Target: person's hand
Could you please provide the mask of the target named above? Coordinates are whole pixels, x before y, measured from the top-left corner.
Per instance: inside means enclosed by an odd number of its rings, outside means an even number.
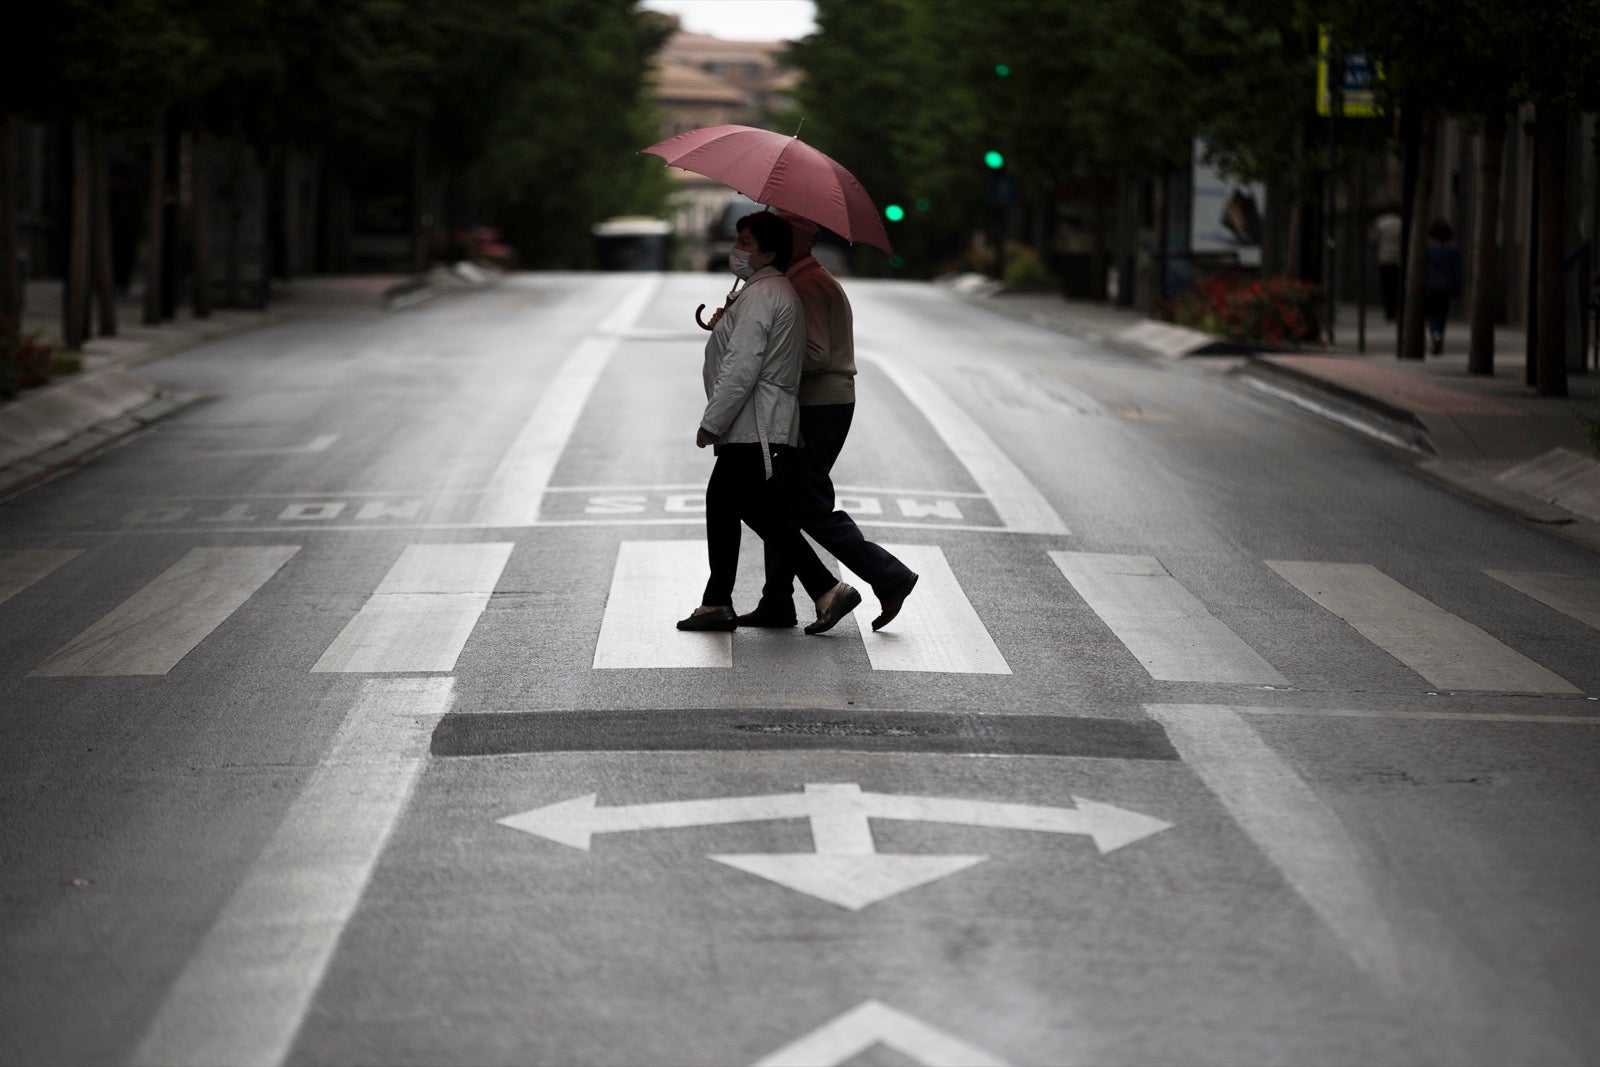
[[[702,428],[697,428],[696,445],[699,449],[707,446],[716,444],[718,440],[717,436],[709,433]]]
[[[726,310],[725,308],[718,308],[713,313],[709,321],[709,328],[714,329],[724,315]]]

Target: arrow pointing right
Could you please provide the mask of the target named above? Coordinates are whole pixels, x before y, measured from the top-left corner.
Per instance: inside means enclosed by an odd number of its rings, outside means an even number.
[[[1040,832],[1085,834],[1091,837],[1102,854],[1170,828],[1172,824],[1144,814],[1074,796],[1075,809],[991,802],[975,800],[863,793],[859,802],[862,811],[869,817],[938,822]]]

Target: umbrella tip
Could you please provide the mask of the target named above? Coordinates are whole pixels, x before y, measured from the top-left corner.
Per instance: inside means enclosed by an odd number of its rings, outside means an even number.
[[[795,133],[792,137],[798,139],[805,120],[804,117],[801,117]]]

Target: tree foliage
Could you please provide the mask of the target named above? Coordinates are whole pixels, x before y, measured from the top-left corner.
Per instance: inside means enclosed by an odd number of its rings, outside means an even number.
[[[1287,171],[1294,165],[1315,73],[1315,26],[1304,0],[1118,0],[1108,3],[1055,0],[817,0],[817,32],[792,48],[792,60],[807,74],[798,99],[809,139],[852,168],[878,200],[927,201],[927,212],[914,212],[894,235],[915,270],[928,274],[959,258],[964,236],[983,224],[989,212],[984,151],[997,149],[1024,188],[1050,190],[1074,178],[1156,174],[1187,163],[1195,135],[1208,137],[1217,162],[1247,180]]]
[[[296,146],[337,164],[420,151],[432,181],[453,181],[487,217],[473,220],[501,224],[539,258],[586,256],[588,226],[600,216],[625,211],[660,212],[667,188],[635,155],[654,136],[647,71],[667,32],[662,22],[630,0],[151,0],[32,0],[8,20],[7,62],[0,76],[7,112],[47,122],[81,114],[141,135],[164,118],[220,136],[242,138],[263,161],[276,146]]]

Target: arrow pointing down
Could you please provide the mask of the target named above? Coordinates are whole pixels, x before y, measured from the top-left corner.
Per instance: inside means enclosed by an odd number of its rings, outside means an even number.
[[[985,855],[883,855],[876,852],[868,819],[879,818],[1089,835],[1103,854],[1169,828],[1172,824],[1143,814],[1074,796],[1075,808],[1065,808],[862,792],[857,784],[810,784],[800,793],[599,807],[594,793],[499,819],[498,824],[588,851],[594,834],[809,817],[816,849],[815,853],[714,855],[708,858],[850,909],[859,908],[982,862]]]

